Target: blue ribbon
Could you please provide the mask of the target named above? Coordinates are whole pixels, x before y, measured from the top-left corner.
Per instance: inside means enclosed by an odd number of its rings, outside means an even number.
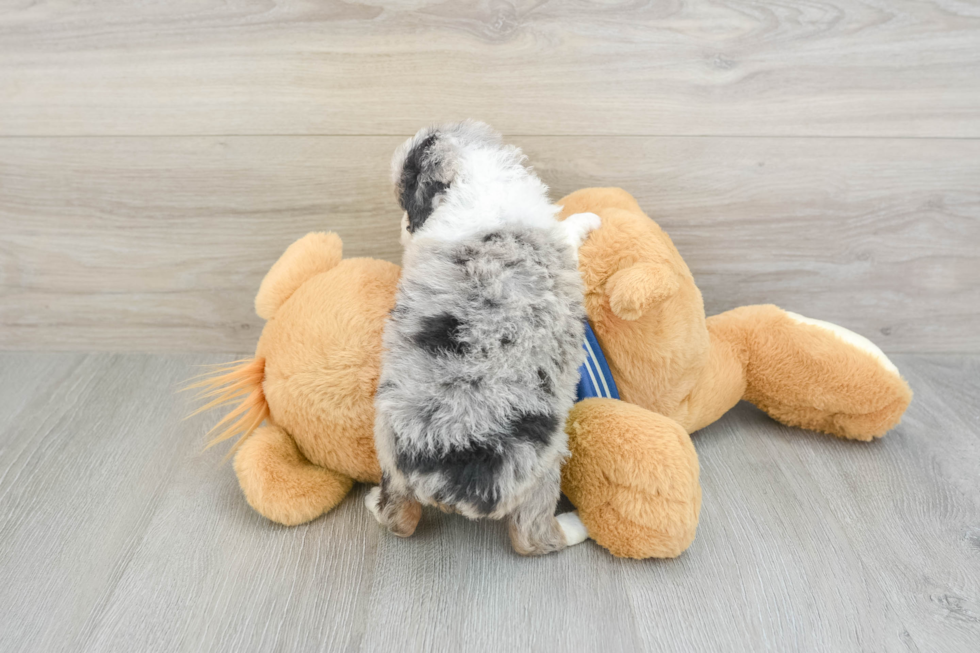
[[[619,399],[619,394],[614,380],[602,350],[589,323],[585,321],[585,341],[583,345],[587,355],[585,363],[579,369],[580,377],[577,389],[577,401],[592,397],[602,397]]]

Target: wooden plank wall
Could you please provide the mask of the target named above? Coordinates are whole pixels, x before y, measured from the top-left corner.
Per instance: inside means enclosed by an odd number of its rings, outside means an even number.
[[[0,349],[248,352],[262,324],[250,309],[260,278],[287,244],[309,230],[335,230],[345,239],[346,253],[398,260],[397,211],[387,181],[388,160],[395,145],[424,123],[466,117],[487,119],[527,152],[556,197],[585,185],[622,185],[670,232],[702,288],[709,314],[747,303],[772,302],[801,313],[839,323],[872,338],[886,351],[980,351],[980,48],[980,9],[962,0],[904,1],[827,0],[783,5],[737,1],[624,3],[505,2],[302,2],[278,0],[127,2],[5,3],[0,7]]]

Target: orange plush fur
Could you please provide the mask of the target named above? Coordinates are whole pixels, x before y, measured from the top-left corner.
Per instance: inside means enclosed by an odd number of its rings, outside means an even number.
[[[562,199],[563,216],[591,210],[603,218],[579,252],[588,315],[618,384],[622,400],[587,399],[575,405],[566,422],[572,455],[563,471],[562,486],[595,541],[616,555],[637,558],[677,556],[694,541],[701,499],[697,456],[688,434],[713,422],[742,399],[750,400],[780,422],[858,440],[878,438],[897,423],[912,397],[907,384],[879,350],[853,333],[769,306],[743,307],[705,319],[702,299],[690,272],[667,235],[620,189],[584,189]],[[217,441],[240,434],[234,468],[247,501],[264,516],[283,524],[305,523],[336,506],[356,481],[378,483],[380,473],[373,445],[373,398],[377,383],[383,324],[392,306],[400,268],[393,264],[370,259],[341,259],[341,241],[335,234],[310,234],[290,246],[261,283],[255,310],[267,320],[253,360],[226,367],[198,384],[212,405],[241,402],[218,426]]]

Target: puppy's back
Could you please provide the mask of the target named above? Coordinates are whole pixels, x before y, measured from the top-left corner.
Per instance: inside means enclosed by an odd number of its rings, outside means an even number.
[[[584,356],[582,349],[584,312],[575,260],[567,245],[548,230],[515,227],[493,229],[459,241],[428,241],[416,243],[409,249],[395,306],[385,332],[385,351],[377,399],[379,423],[376,440],[383,468],[398,470],[391,482],[413,493],[420,501],[448,506],[472,517],[506,515],[523,490],[568,452],[562,424],[572,404],[578,369]]]

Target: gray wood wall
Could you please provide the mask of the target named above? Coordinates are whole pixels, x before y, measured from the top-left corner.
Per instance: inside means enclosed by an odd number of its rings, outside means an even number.
[[[857,330],[889,352],[980,352],[980,8],[965,0],[897,1],[821,0],[812,3],[692,2],[613,3],[420,1],[397,3],[178,0],[166,3],[0,3],[0,349],[248,352],[262,327],[250,308],[261,276],[289,243],[310,230],[337,230],[349,254],[398,260],[397,211],[386,179],[390,153],[399,141],[429,121],[474,117],[488,121],[525,149],[556,197],[584,185],[618,185],[630,190],[674,239],[702,287],[709,314],[747,303],[768,302]]]

